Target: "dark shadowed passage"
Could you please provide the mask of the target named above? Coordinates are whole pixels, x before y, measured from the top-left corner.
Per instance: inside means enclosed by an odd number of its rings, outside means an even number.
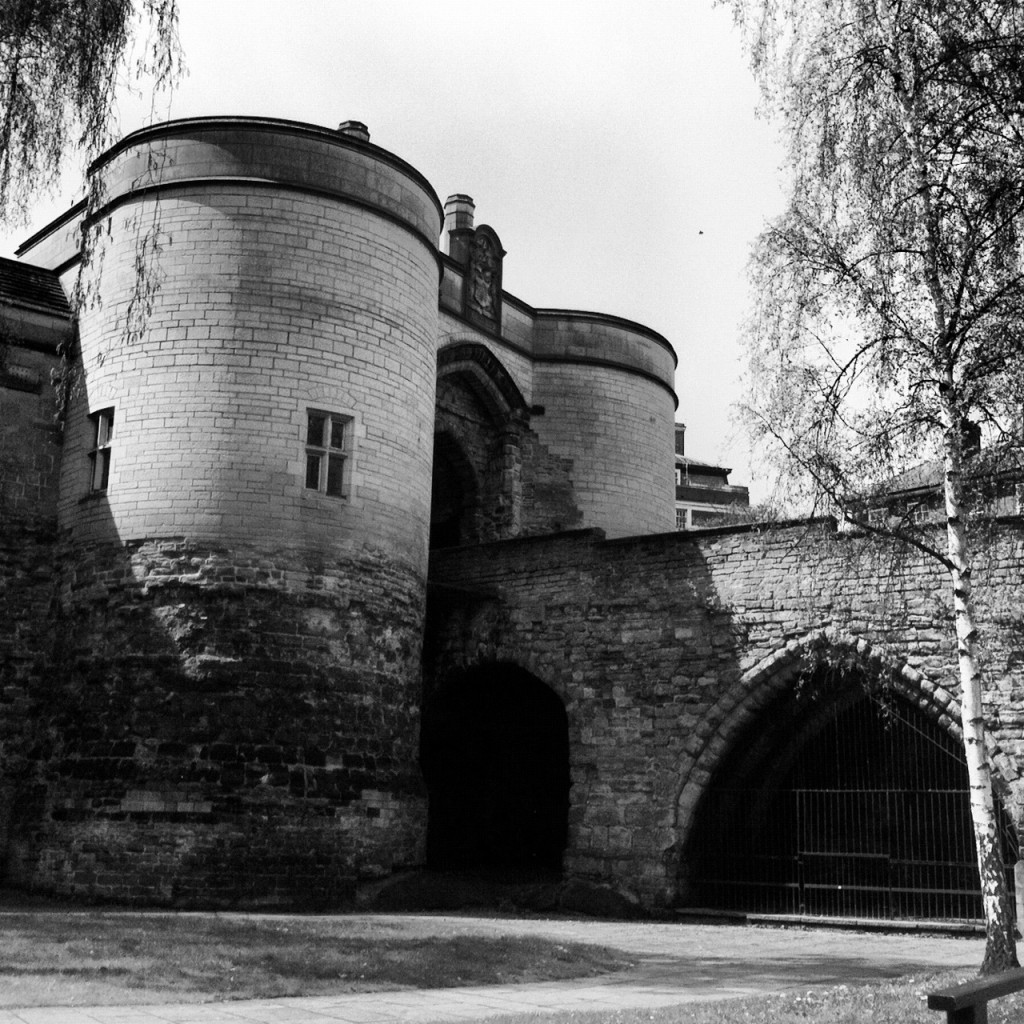
[[[421,761],[429,796],[427,863],[434,868],[494,867],[559,871],[566,843],[569,779],[567,714],[559,697],[537,678],[516,666],[491,664],[474,668],[447,684],[423,709]]]
[[[766,712],[720,768],[702,804],[693,833],[694,902],[708,906],[777,913],[891,919],[937,919],[963,921],[980,919],[982,907],[975,864],[966,769],[959,740],[899,695],[855,688],[831,700],[812,681],[806,691],[787,693]],[[1013,865],[1017,853],[1012,828],[1000,808],[1006,863]]]

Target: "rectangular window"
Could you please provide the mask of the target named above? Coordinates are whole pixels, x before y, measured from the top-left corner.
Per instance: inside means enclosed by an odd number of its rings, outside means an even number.
[[[111,457],[111,447],[114,425],[114,410],[112,407],[92,413],[89,418],[93,426],[93,444],[89,453],[90,465],[90,490],[94,492],[105,491],[108,486]]]
[[[683,530],[687,529],[687,510],[684,508],[679,508],[677,507],[675,511],[675,521],[677,530]]]
[[[349,455],[351,418],[332,413],[308,409],[307,419],[305,487],[335,497],[344,497],[346,492],[346,466]]]

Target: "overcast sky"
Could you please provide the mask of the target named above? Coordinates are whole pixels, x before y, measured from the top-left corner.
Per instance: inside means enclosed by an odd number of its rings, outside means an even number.
[[[533,306],[594,310],[634,319],[666,335],[679,354],[677,419],[687,423],[687,454],[733,467],[731,482],[752,484],[755,498],[763,492],[730,414],[740,391],[739,325],[750,309],[744,269],[754,237],[782,205],[781,153],[772,128],[755,116],[758,99],[729,11],[700,0],[180,0],[180,32],[188,73],[170,98],[159,102],[155,119],[222,114],[274,116],[332,126],[350,118],[367,123],[372,141],[407,160],[429,179],[442,201],[452,192],[468,193],[476,202],[477,223],[494,227],[505,249],[504,288]],[[127,98],[120,107],[123,132],[140,127],[149,117],[149,104]],[[36,229],[79,196],[72,185],[56,204],[40,204],[30,228]],[[0,242],[7,256],[26,233]]]

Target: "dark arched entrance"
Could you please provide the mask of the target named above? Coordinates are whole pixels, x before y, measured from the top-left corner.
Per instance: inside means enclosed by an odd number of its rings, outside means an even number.
[[[689,905],[757,912],[887,919],[976,920],[982,916],[969,806],[966,767],[959,741],[901,696],[887,692],[868,693],[862,685],[837,700],[820,672],[803,687],[776,700],[736,744],[715,775],[695,817],[687,856]],[[1013,827],[1000,809],[1007,865],[1013,865],[1017,853]]]
[[[537,678],[516,666],[496,664],[476,667],[446,685],[423,708],[421,762],[429,796],[428,863],[433,868],[509,868],[558,871],[566,843],[569,782],[567,716],[560,698]]]
[[[478,500],[478,488],[473,470],[465,454],[457,442],[448,433],[435,434],[433,460],[430,534],[430,548],[450,547],[478,541],[474,515]]]

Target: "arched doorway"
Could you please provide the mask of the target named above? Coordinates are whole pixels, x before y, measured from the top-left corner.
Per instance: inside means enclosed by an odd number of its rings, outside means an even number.
[[[447,433],[437,433],[434,440],[430,532],[430,548],[452,547],[478,540],[475,513],[478,500],[478,488],[473,468],[457,441]]]
[[[569,783],[567,714],[560,698],[548,687],[527,671],[510,664],[481,665],[448,682],[423,708],[421,762],[429,798],[427,860],[433,868],[508,868],[550,872],[559,870],[566,843]]]
[[[978,920],[982,915],[969,806],[966,769],[960,742],[901,695],[883,690],[869,692],[862,679],[836,697],[821,669],[802,686],[779,697],[744,733],[718,768],[698,808],[685,858],[689,905],[754,912],[887,919]],[[1018,851],[1012,825],[999,809],[1009,882]]]
[[[522,513],[521,442],[530,415],[520,390],[496,356],[480,343],[450,343],[439,350],[435,411],[435,433],[431,525],[431,546],[435,548],[500,540],[519,534]]]

